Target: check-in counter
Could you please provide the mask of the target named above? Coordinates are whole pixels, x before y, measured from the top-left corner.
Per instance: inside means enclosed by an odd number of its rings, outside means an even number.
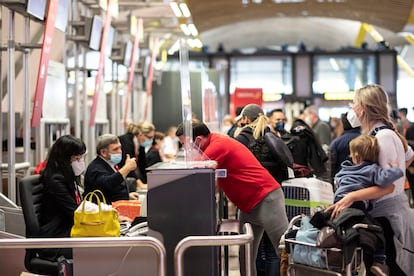
[[[153,166],[147,175],[148,181],[147,207],[148,225],[149,230],[147,235],[155,237],[163,241],[167,254],[167,275],[174,276],[174,250],[177,244],[184,238],[190,236],[213,236],[217,234],[217,213],[215,193],[215,171],[212,169],[207,169],[203,168],[193,169],[184,168],[174,163],[159,163],[155,166]],[[219,247],[192,247],[186,252],[184,259],[185,275],[212,276],[219,275]]]

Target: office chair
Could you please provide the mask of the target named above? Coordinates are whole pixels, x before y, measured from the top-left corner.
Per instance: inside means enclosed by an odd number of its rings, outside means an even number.
[[[26,238],[39,238],[40,229],[39,220],[39,215],[44,186],[40,181],[40,175],[30,175],[20,180],[19,187],[20,197],[26,228]],[[37,249],[26,249],[25,259],[24,263],[26,268],[29,272],[37,274],[58,275],[58,261],[52,261],[40,258],[37,253]]]

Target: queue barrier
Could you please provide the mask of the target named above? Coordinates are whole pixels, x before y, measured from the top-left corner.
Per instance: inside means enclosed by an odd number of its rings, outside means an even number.
[[[10,238],[4,238],[0,239],[0,249],[16,249],[39,248],[112,248],[127,247],[131,248],[136,247],[144,247],[153,249],[157,257],[156,262],[158,273],[159,276],[166,276],[166,251],[164,245],[159,240],[152,237],[144,236],[140,236],[138,237],[119,237],[111,238],[107,237],[81,238],[32,238],[28,239]],[[86,262],[86,260],[78,259],[75,258],[75,249],[74,252],[74,265],[78,265],[78,262]],[[139,269],[134,271],[139,275],[140,271]],[[23,264],[24,260],[22,257],[21,261]],[[131,271],[129,275],[134,275]],[[123,265],[124,258],[121,263]],[[84,264],[86,267],[88,264]]]
[[[246,222],[243,226],[243,233],[240,233],[239,228],[239,220],[224,220],[220,225],[218,235],[212,236],[189,236],[183,239],[176,245],[174,253],[174,262],[175,276],[184,276],[184,252],[191,247],[198,246],[218,246],[241,245],[245,245],[245,264],[246,276],[251,276],[251,249],[253,238],[253,232],[250,224]],[[222,234],[230,234],[231,235],[224,235]]]

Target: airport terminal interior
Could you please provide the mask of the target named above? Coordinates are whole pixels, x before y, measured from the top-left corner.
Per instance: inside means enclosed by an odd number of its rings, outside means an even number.
[[[216,168],[215,160],[200,160],[200,144],[193,142],[191,123],[195,118],[204,123],[212,132],[227,135],[231,126],[240,123],[240,112],[247,104],[255,104],[270,118],[272,109],[283,112],[283,130],[292,134],[297,120],[310,107],[316,107],[317,118],[331,127],[329,141],[341,136],[345,129],[341,119],[351,108],[356,91],[367,84],[378,84],[386,91],[389,101],[389,114],[400,132],[414,148],[414,137],[409,137],[408,130],[414,122],[414,0],[0,0],[0,91],[1,97],[0,114],[2,146],[0,198],[0,252],[0,275],[174,275],[239,276],[241,271],[258,268],[258,275],[342,275],[371,275],[361,262],[362,250],[355,249],[353,260],[332,273],[331,267],[319,268],[296,264],[289,253],[285,260],[288,269],[273,274],[259,270],[259,259],[251,255],[254,232],[249,224],[239,228],[239,209],[216,184],[228,177],[226,168]],[[139,157],[145,164],[145,155],[156,145],[156,134],[175,142],[174,154],[162,153],[159,162],[143,169],[146,183],[131,186],[140,198],[122,206],[133,213],[127,222],[121,222],[121,234],[103,239],[89,236],[81,240],[66,236],[47,240],[39,234],[33,236],[28,228],[34,218],[37,226],[38,198],[33,199],[35,190],[23,191],[22,187],[40,182],[39,174],[47,160],[50,149],[61,136],[71,135],[82,140],[87,149],[81,153],[86,167],[100,154],[96,149],[103,134],[124,135],[132,124],[141,127],[133,146],[138,157],[137,144],[144,148]],[[326,157],[323,164],[326,175],[321,175],[312,169],[299,189],[293,170],[282,184],[288,220],[300,214],[313,215],[321,204],[326,207],[332,204],[335,189],[330,143],[319,143]],[[44,260],[39,255],[27,254],[34,248],[73,248],[73,260]],[[412,166],[407,168],[404,194],[413,208],[414,171]],[[169,130],[174,127],[172,137],[180,124],[184,125],[184,135],[189,143],[180,144],[177,137],[170,138]],[[246,254],[251,262],[239,262],[240,254]],[[285,243],[276,250],[283,252],[293,244]],[[27,196],[34,212],[26,213]],[[143,125],[151,124],[155,129],[145,132]],[[80,174],[79,183],[83,191],[84,174]],[[140,140],[154,143],[144,147]],[[291,141],[283,140],[288,147]]]

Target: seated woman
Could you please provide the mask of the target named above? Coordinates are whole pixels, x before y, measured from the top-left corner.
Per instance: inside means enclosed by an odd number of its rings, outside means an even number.
[[[85,169],[85,164],[84,155],[86,151],[86,147],[83,141],[70,135],[64,135],[57,139],[49,151],[46,167],[41,174],[41,180],[44,184],[44,193],[39,218],[42,237],[53,238],[69,237],[73,222],[74,213],[81,201],[81,193],[79,192],[80,176]],[[39,255],[41,258],[48,259],[53,261],[62,256],[68,259],[72,259],[72,250],[68,248],[61,249],[48,248],[50,249],[39,249]]]

